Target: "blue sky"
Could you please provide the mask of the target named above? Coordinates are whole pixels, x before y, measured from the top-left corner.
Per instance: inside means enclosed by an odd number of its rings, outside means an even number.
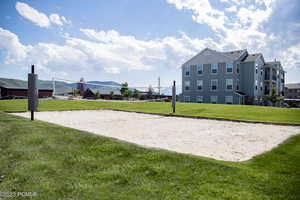
[[[41,0],[24,1],[0,0],[0,77],[4,77],[25,79],[32,63],[36,65],[40,79],[49,79],[56,77],[77,80],[82,76],[87,80],[111,80],[121,82],[127,81],[131,85],[155,85],[159,75],[163,85],[171,85],[172,80],[180,81],[180,65],[204,48],[208,47],[221,51],[240,49],[247,49],[251,53],[261,52],[267,61],[276,59],[281,61],[286,71],[287,82],[300,82],[300,2],[296,0],[154,0],[150,1],[132,0],[92,0],[88,1],[54,0],[49,1]]]

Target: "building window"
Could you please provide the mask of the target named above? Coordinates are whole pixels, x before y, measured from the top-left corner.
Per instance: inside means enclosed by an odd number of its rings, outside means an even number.
[[[185,81],[185,88],[184,86],[185,90],[190,90],[190,81]]]
[[[256,91],[258,88],[258,82],[259,81],[255,80],[255,87]]]
[[[190,66],[187,66],[183,69],[186,69],[184,71],[184,75],[187,77],[191,76],[190,75]]]
[[[201,64],[197,66],[197,73],[198,75],[202,75],[203,73],[203,65]]]
[[[218,64],[212,64],[211,67],[211,73],[213,74],[217,74],[218,72]]]
[[[217,79],[213,79],[212,81],[211,79],[211,91],[217,91],[218,81]]]
[[[203,80],[197,80],[197,89],[202,91],[203,87]]]
[[[210,96],[210,101],[212,104],[216,104],[217,102],[217,96]]]
[[[226,72],[228,73],[232,73],[233,71],[233,64],[231,63],[226,63]]]
[[[233,96],[225,96],[225,103],[228,104],[233,104]]]
[[[263,88],[263,82],[261,80],[260,85],[260,89],[262,92]]]
[[[190,96],[184,96],[184,102],[190,102]]]
[[[226,79],[226,90],[232,90],[233,88],[233,79]]]
[[[237,79],[236,88],[237,91],[239,91],[239,79]]]
[[[240,71],[240,64],[237,64],[237,72],[239,75]]]
[[[203,96],[198,96],[197,95],[196,100],[198,103],[202,103],[203,101]]]

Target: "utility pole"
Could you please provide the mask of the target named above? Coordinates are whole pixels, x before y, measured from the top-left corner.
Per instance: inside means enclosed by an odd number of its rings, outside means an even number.
[[[158,85],[159,95],[160,97],[160,77],[158,77]]]
[[[53,76],[52,80],[53,88],[53,92],[52,96],[55,96],[55,78]]]

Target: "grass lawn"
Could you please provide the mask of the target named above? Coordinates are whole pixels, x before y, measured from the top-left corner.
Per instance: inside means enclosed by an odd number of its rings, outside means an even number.
[[[175,115],[196,116],[214,118],[223,118],[235,120],[241,120],[254,121],[283,123],[300,124],[300,109],[288,108],[265,107],[261,106],[232,105],[210,104],[186,103],[177,103],[177,110]],[[172,112],[171,107],[171,103],[159,102],[110,102],[88,101],[52,100],[41,100],[39,103],[39,110],[42,111],[61,110],[96,109],[108,108],[115,109],[152,113],[168,114]],[[0,103],[0,111],[12,112],[21,111],[27,111],[27,100],[2,100]]]
[[[273,150],[246,162],[238,163],[221,161],[160,150],[145,149],[132,144],[119,141],[40,121],[34,121],[0,112],[0,177],[4,176],[0,181],[0,192],[17,191],[37,192],[38,196],[34,199],[122,199],[168,199],[172,200],[193,199],[242,199],[280,199],[284,200],[293,199],[300,199],[300,135],[291,138],[279,147]],[[55,102],[51,101],[41,102],[41,109],[51,109]],[[97,108],[97,103],[82,103],[89,108]],[[19,106],[17,110],[24,110],[19,101],[12,101]],[[157,104],[167,111],[165,104]],[[157,106],[151,103],[143,105]],[[66,106],[68,102],[60,102]],[[99,103],[100,107],[106,103]],[[78,104],[76,108],[83,108]],[[24,199],[23,196],[15,199]],[[58,104],[63,109],[63,105]]]

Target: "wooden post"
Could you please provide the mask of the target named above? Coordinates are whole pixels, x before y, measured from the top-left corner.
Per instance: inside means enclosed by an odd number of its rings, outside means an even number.
[[[176,111],[176,82],[174,79],[172,89],[172,103],[173,113],[177,112]]]
[[[30,110],[31,114],[31,120],[34,120],[34,111],[38,110],[37,109],[38,103],[38,90],[37,83],[38,77],[35,73],[34,75],[34,65],[32,65],[31,68],[31,73],[28,74],[28,96],[28,110]]]

